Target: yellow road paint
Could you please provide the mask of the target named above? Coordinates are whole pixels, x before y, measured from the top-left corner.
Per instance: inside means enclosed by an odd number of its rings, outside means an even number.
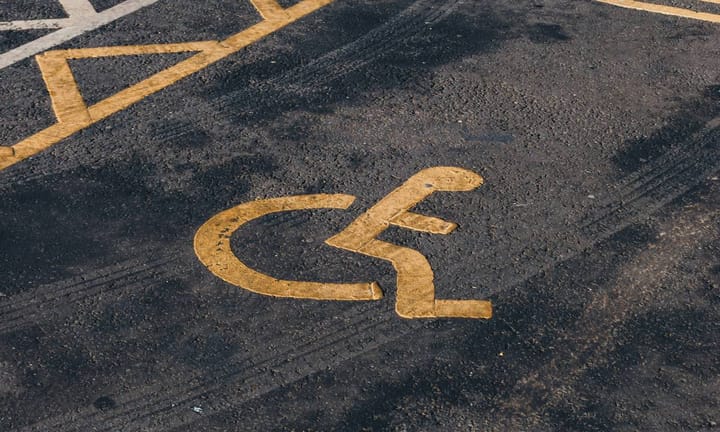
[[[699,12],[688,9],[657,4],[640,1],[630,0],[595,0],[600,2],[625,8],[650,12],[661,14],[711,22],[716,23],[720,23],[720,14],[716,14],[703,12]],[[710,3],[720,4],[720,0],[701,0]]]
[[[227,282],[257,293],[271,296],[323,300],[376,300],[382,298],[382,292],[377,283],[322,283],[280,280],[260,273],[244,265],[232,252],[230,242],[232,234],[243,225],[250,221],[269,214],[280,212],[314,209],[346,209],[355,201],[353,196],[339,194],[331,195],[317,194],[260,200],[240,205],[220,213],[212,218],[201,227],[196,234],[194,242],[195,252],[203,264],[213,273]]]
[[[406,211],[394,217],[391,224],[401,227],[414,230],[436,234],[448,234],[454,230],[457,226],[456,224],[439,219]]]
[[[378,240],[378,236],[392,225],[429,233],[450,234],[458,225],[440,219],[409,212],[411,208],[433,193],[439,191],[471,191],[483,184],[483,179],[472,171],[451,167],[434,167],[419,172],[359,217],[340,233],[326,240],[326,244],[342,249],[390,261],[397,272],[396,312],[406,318],[461,317],[465,318],[488,319],[492,317],[492,303],[484,300],[441,300],[435,298],[434,275],[428,260],[417,251]],[[319,194],[294,196],[263,200],[242,204],[218,214],[205,223],[197,232],[194,243],[195,251],[201,262],[213,273],[227,282],[254,292],[270,296],[330,300],[377,300],[383,297],[378,282],[347,284],[339,284],[280,280],[258,272],[245,265],[235,256],[230,247],[230,239],[233,233],[247,222],[272,213],[325,208],[346,209],[355,201],[353,196],[340,194],[330,195]]]
[[[285,10],[277,1],[273,0],[253,0],[254,5],[262,17],[267,20],[282,19],[285,15]]]
[[[391,225],[396,225],[422,231],[447,234],[455,230],[456,224],[408,212],[407,211],[436,191],[472,191],[483,184],[483,179],[473,172],[459,168],[449,167],[436,167],[424,170],[416,174],[349,225],[345,230],[327,240],[326,243],[339,248],[390,261],[397,272],[397,291],[396,310],[399,315],[408,318],[453,317],[482,318],[489,319],[492,315],[492,307],[490,301],[472,300],[436,300],[432,269],[426,258],[417,251],[378,240],[377,237]]]
[[[10,147],[0,147],[0,171],[44,150],[81,130],[122,110],[190,75],[195,73],[235,53],[270,34],[331,3],[334,0],[304,0],[288,8],[283,8],[274,0],[250,0],[263,18],[260,22],[221,41],[204,41],[184,43],[105,47],[49,51],[36,57],[39,66],[49,92],[57,123]],[[170,53],[197,52],[195,55],[168,68],[89,107],[85,103],[68,63],[70,59]]]

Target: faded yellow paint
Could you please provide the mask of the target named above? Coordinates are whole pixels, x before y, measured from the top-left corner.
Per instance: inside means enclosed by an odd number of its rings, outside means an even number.
[[[407,211],[393,217],[392,224],[403,228],[436,234],[449,234],[458,226],[454,223],[445,221],[441,219],[418,214]]]
[[[37,61],[43,74],[44,79],[49,92],[53,109],[59,123],[74,123],[80,125],[84,125],[91,122],[87,107],[74,79],[72,72],[66,59],[58,56],[38,56]]]
[[[194,244],[195,251],[201,262],[213,273],[222,279],[232,284],[257,293],[271,296],[323,300],[376,300],[382,298],[382,292],[377,283],[324,283],[280,280],[253,270],[241,262],[231,250],[230,241],[232,234],[243,225],[250,221],[269,214],[281,212],[314,209],[346,209],[356,200],[353,196],[338,194],[332,195],[316,194],[261,200],[243,204],[222,212],[207,221],[196,233]]]
[[[285,9],[275,0],[253,0],[253,3],[260,14],[264,19],[268,20],[281,19],[285,17]]]
[[[343,231],[327,240],[327,244],[343,249],[390,261],[397,272],[396,310],[399,315],[408,318],[455,317],[478,318],[490,319],[492,315],[492,307],[490,301],[478,300],[436,300],[432,269],[426,258],[415,250],[391,244],[376,238],[391,225],[395,225],[422,231],[447,234],[453,231],[457,226],[453,223],[408,212],[407,211],[436,191],[470,191],[482,185],[484,180],[478,175],[465,169],[450,167],[434,167],[419,172],[355,220]]]
[[[409,212],[411,208],[436,191],[471,191],[483,184],[482,178],[471,171],[452,167],[436,167],[419,172],[359,217],[340,233],[327,240],[326,244],[343,249],[390,261],[397,272],[396,312],[406,318],[456,317],[489,319],[493,315],[491,302],[483,300],[440,300],[435,298],[434,275],[428,260],[418,251],[377,240],[378,236],[392,225],[438,234],[450,234],[458,225],[440,219]],[[230,249],[230,237],[243,225],[262,216],[279,212],[326,208],[346,209],[355,201],[353,196],[340,194],[330,195],[319,194],[294,196],[256,201],[243,204],[222,212],[207,221],[196,233],[194,245],[197,256],[210,271],[227,282],[254,292],[270,296],[328,300],[376,300],[382,298],[382,292],[376,282],[349,284],[308,282],[280,280],[253,270],[241,262]]]
[[[49,92],[57,123],[10,147],[0,147],[0,171],[44,150],[81,130],[130,106],[188,76],[197,72],[235,53],[251,44],[293,22],[331,3],[334,0],[304,0],[288,8],[283,8],[274,0],[250,0],[263,18],[260,22],[221,41],[204,41],[183,43],[104,47],[50,51],[35,57]],[[170,53],[197,52],[197,54],[170,67],[89,107],[85,103],[68,63],[70,59]]]
[[[716,14],[704,12],[699,12],[688,9],[645,2],[632,0],[595,0],[600,2],[625,8],[650,12],[666,15],[674,16],[717,23],[720,23],[720,14]],[[701,0],[708,3],[720,4],[720,0]]]

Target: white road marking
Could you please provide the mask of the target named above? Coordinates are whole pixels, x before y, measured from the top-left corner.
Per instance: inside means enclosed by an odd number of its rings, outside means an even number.
[[[96,10],[88,0],[59,0],[62,6],[70,17],[92,15],[96,13]]]
[[[0,22],[0,31],[28,30],[35,29],[56,29],[66,27],[70,25],[72,20],[69,18],[61,18],[57,19],[27,20],[4,22]]]
[[[60,29],[0,55],[0,70],[34,55],[45,51],[85,33],[100,27],[155,3],[160,0],[127,0],[113,7],[98,13],[87,0],[60,0],[70,18],[42,20],[32,20],[5,22],[0,22],[0,31],[39,29]]]

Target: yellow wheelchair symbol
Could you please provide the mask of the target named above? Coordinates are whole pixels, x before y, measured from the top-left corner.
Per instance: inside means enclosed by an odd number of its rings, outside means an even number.
[[[396,312],[404,318],[458,317],[488,319],[492,316],[492,302],[484,300],[436,300],[432,269],[425,256],[415,250],[378,240],[378,236],[392,225],[429,233],[448,234],[458,227],[455,223],[411,212],[410,209],[436,191],[472,191],[483,184],[483,179],[471,171],[454,167],[433,167],[417,173],[355,220],[341,232],[325,241],[330,246],[390,261],[397,272]],[[384,296],[377,283],[332,283],[280,280],[251,269],[240,261],[231,250],[230,241],[232,234],[243,225],[262,216],[280,212],[314,209],[347,209],[355,200],[354,196],[342,194],[311,194],[260,200],[242,204],[217,214],[200,227],[194,239],[195,251],[201,262],[215,275],[232,284],[257,293],[270,296],[323,300],[379,300]]]

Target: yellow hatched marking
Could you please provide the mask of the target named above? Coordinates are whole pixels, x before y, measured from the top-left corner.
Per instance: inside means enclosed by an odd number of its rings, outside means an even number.
[[[625,8],[661,14],[711,22],[716,23],[720,23],[720,14],[716,14],[704,12],[699,12],[688,9],[632,0],[595,0],[600,2]],[[708,3],[720,4],[720,0],[701,0]]]
[[[92,58],[135,55],[172,53],[208,51],[221,49],[222,47],[218,41],[201,41],[195,42],[146,45],[105,47],[74,49],[51,51],[37,56],[37,59],[46,58],[60,58],[65,60],[74,59]]]
[[[132,105],[180,80],[205,68],[235,53],[270,34],[331,3],[334,0],[304,0],[284,10],[275,0],[250,0],[264,20],[221,41],[204,41],[183,43],[106,47],[49,51],[36,57],[50,96],[57,123],[37,133],[10,147],[0,147],[0,171],[44,150],[70,136]],[[68,63],[70,59],[170,53],[198,52],[193,56],[174,65],[89,107],[85,103]]]

